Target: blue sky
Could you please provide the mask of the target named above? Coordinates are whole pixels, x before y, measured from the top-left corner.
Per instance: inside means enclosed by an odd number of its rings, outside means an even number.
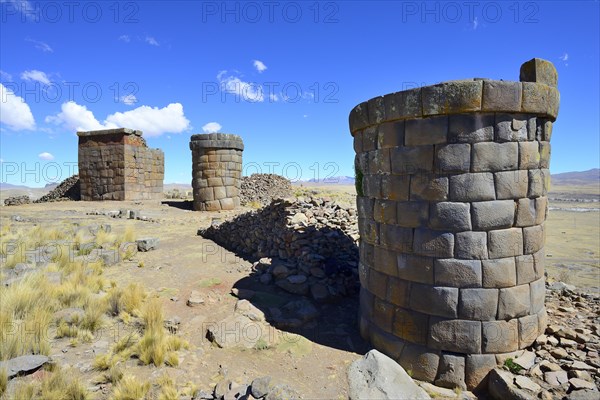
[[[188,145],[190,135],[215,130],[241,135],[245,141],[244,172],[276,172],[294,180],[353,174],[354,152],[348,126],[348,112],[357,104],[372,97],[412,87],[455,79],[475,77],[518,80],[520,64],[536,56],[552,61],[558,70],[561,105],[552,140],[552,173],[598,168],[599,164],[599,2],[359,2],[283,2],[159,1],[47,2],[1,0],[0,63],[2,89],[0,145],[1,181],[42,187],[48,180],[65,179],[77,161],[77,130],[120,125],[143,130],[149,145],[165,150],[165,182],[191,182],[191,154]]]

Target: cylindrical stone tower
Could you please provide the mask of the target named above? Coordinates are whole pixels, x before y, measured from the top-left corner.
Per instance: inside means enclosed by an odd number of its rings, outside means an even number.
[[[200,211],[232,210],[240,205],[239,194],[241,183],[243,142],[240,136],[236,135],[219,133],[191,135],[190,148],[192,152],[192,169],[193,204],[195,210]]]
[[[547,192],[550,181],[549,164],[552,124],[558,114],[559,98],[556,69],[549,61],[534,59],[521,66],[520,82],[479,79],[448,82],[376,97],[355,107],[350,114],[350,129],[354,139],[358,214],[361,240],[359,273],[361,282],[360,315],[361,334],[377,348],[395,359],[416,378],[447,387],[475,388],[506,354],[528,347],[546,328],[544,269],[544,223],[547,212]]]

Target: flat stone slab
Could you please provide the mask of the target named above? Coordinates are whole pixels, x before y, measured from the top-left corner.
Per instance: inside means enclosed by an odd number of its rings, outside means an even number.
[[[138,251],[146,252],[152,250],[157,249],[159,244],[159,239],[157,238],[142,238],[137,240],[136,239],[137,248],[138,246]]]
[[[415,383],[402,367],[390,358],[376,350],[371,350],[364,357],[353,362],[348,369],[349,395],[350,400],[369,399],[430,399],[431,397],[420,387]]]
[[[9,361],[0,362],[0,369],[6,369],[7,373],[8,379],[11,379],[17,376],[31,373],[37,370],[45,364],[49,362],[49,357],[42,355],[26,355],[7,360]]]

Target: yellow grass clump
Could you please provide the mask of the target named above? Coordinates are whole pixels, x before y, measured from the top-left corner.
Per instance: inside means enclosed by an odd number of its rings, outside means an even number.
[[[127,375],[122,377],[122,378],[115,387],[112,396],[112,400],[143,400],[148,392],[150,388],[150,383],[146,381],[146,382],[141,383],[134,377],[130,375]]]

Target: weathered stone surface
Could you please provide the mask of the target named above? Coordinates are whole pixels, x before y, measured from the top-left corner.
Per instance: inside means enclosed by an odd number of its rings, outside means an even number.
[[[433,262],[433,258],[419,256],[408,254],[398,254],[397,260],[398,272],[398,277],[405,280],[428,284],[433,284],[433,277],[434,271]]]
[[[392,148],[390,152],[391,160],[391,172],[396,175],[422,173],[432,172],[433,168],[433,158],[434,148],[431,144],[427,146],[403,147]]]
[[[530,283],[531,299],[531,313],[537,313],[541,312],[544,306],[545,296],[545,287],[544,280],[543,276],[539,279]]]
[[[481,350],[481,322],[455,319],[445,319],[433,317],[430,320],[428,347],[436,349],[454,352],[461,352],[471,354],[478,354]]]
[[[514,318],[526,315],[529,313],[531,307],[530,290],[529,285],[525,284],[526,285],[520,285],[508,288],[504,288],[500,289],[498,309],[498,319],[507,319]]]
[[[495,356],[486,354],[472,354],[466,356],[465,381],[468,389],[471,390],[478,388],[483,388],[487,387],[487,376],[489,372],[497,366]]]
[[[449,182],[447,177],[439,177],[428,175],[423,175],[414,175],[411,177],[410,188],[410,199],[413,201],[418,201],[422,200],[427,201],[445,201],[448,197],[448,192]]]
[[[426,392],[413,382],[413,381],[403,368],[390,358],[376,350],[371,350],[363,357],[353,362],[348,369],[349,399],[394,398],[417,399],[429,399],[430,397]]]
[[[374,125],[378,124],[382,122],[386,119],[384,103],[384,99],[383,96],[378,96],[367,101],[368,105],[369,125]]]
[[[515,257],[516,265],[517,281],[517,285],[527,284],[537,279],[536,275],[535,268],[534,260],[532,255],[524,255]]]
[[[450,115],[449,120],[449,124],[448,143],[473,143],[487,141],[492,141],[494,138],[494,132],[495,114],[483,114],[477,113],[475,114],[462,114]]]
[[[461,259],[478,259],[480,260],[488,258],[487,239],[487,232],[482,232],[467,231],[463,232],[455,233],[455,257]]]
[[[538,327],[538,316],[535,314],[522,317],[518,319],[519,329],[519,348],[523,349],[527,347],[533,343],[538,336],[539,332]]]
[[[471,223],[470,206],[468,203],[446,202],[441,202],[437,203],[431,203],[430,210],[429,227],[438,230],[461,231],[466,231],[471,229]]]
[[[413,146],[439,144],[446,143],[447,139],[448,125],[448,116],[438,116],[419,119],[410,119],[405,122],[405,146]]]
[[[475,80],[466,80],[462,81],[452,81],[430,86],[422,87],[423,115],[428,115],[445,114],[478,111],[481,109],[481,105],[483,86],[483,82]]]
[[[493,320],[496,318],[498,303],[498,289],[470,288],[472,289],[461,289],[458,313],[458,317],[462,319],[485,321]]]
[[[496,121],[495,130],[496,140],[500,142],[514,142],[519,141],[519,142],[528,140],[528,133],[526,117],[524,115],[514,114],[496,114]],[[518,146],[514,143],[513,143],[514,147],[513,148]]]
[[[522,170],[531,169],[535,169],[540,168],[540,147],[537,141],[533,141],[529,142],[519,142],[519,169]]]
[[[388,281],[387,300],[391,303],[398,306],[404,307],[408,306],[409,302],[409,283],[405,280],[393,278],[389,278]]]
[[[404,127],[405,129],[404,121],[396,121],[392,122],[388,122],[381,124],[378,128],[378,132],[377,147],[381,149],[386,148],[390,148],[402,146],[404,145]],[[355,137],[356,140],[356,134]]]
[[[393,334],[411,343],[426,345],[428,336],[429,324],[429,316],[418,312],[407,310],[402,308],[398,308],[395,313],[395,317],[393,327]]]
[[[380,229],[380,240],[381,244],[391,249],[402,251],[409,251],[412,249],[413,235],[413,231],[409,228],[405,228],[395,225],[381,224]]]
[[[386,355],[394,359],[398,359],[405,345],[405,342],[397,336],[393,334],[388,333],[380,329],[373,325],[370,327],[369,338],[373,347],[382,351]]]
[[[528,193],[528,184],[529,186],[528,172],[524,170],[520,170],[516,171],[507,171],[494,173],[496,194],[497,199],[517,199],[527,197]]]
[[[434,383],[438,386],[454,389],[457,388],[461,390],[466,390],[466,385],[464,380],[465,374],[465,356],[460,356],[448,354],[442,354],[438,371],[438,377]]]
[[[545,239],[545,235],[544,224],[523,228],[524,248],[524,254],[532,254],[538,252],[544,245]]]
[[[447,287],[437,287],[419,284],[415,284],[411,286],[410,301],[410,308],[414,310],[422,312],[426,314],[450,318],[457,318],[457,313],[459,289]]]
[[[145,252],[157,249],[159,244],[159,239],[154,237],[150,238],[150,237],[146,238],[136,239],[137,247],[138,251]]]
[[[488,244],[489,258],[500,258],[521,255],[523,254],[523,236],[521,228],[511,228],[507,229],[488,231]]]
[[[435,380],[439,363],[439,352],[427,348],[423,346],[417,345],[407,344],[403,350],[399,361],[400,365],[408,371],[414,379],[422,380],[431,382]]]
[[[519,82],[484,80],[483,83],[483,98],[482,111],[501,111],[512,112],[520,110],[522,93],[521,83]]]
[[[482,349],[483,353],[498,353],[515,351],[519,348],[518,325],[518,320],[516,319],[505,321],[501,320],[493,321],[486,321],[482,322],[483,333],[482,334]]]
[[[466,143],[460,143],[458,144],[451,144],[436,146],[435,170],[439,173],[446,173],[469,172],[470,170],[471,156],[471,145]]]
[[[429,218],[429,206],[427,202],[415,201],[409,202],[397,202],[397,220],[396,224],[402,227],[414,228],[425,225]]]
[[[490,173],[466,173],[468,174],[454,175],[450,177],[450,201],[480,201],[493,200],[495,199],[494,176]]]
[[[477,260],[442,259],[436,259],[434,262],[435,285],[463,288],[464,287],[481,287],[482,281],[481,261]]]
[[[416,228],[414,232],[413,250],[415,254],[426,256],[446,258],[453,257],[454,251],[454,236],[452,233],[436,231],[422,228]]]
[[[510,372],[495,368],[490,373],[488,386],[489,392],[493,399],[498,400],[514,399],[515,400],[530,400],[534,398],[532,394],[515,386],[514,381],[515,376]]]
[[[549,86],[556,87],[558,78],[556,69],[552,63],[546,60],[538,58],[534,58],[522,64],[520,71],[520,82],[533,82],[542,83]]]
[[[409,200],[410,192],[410,188],[411,180],[409,175],[385,175],[381,177],[381,194],[383,199],[387,199],[397,201],[404,201]]]
[[[497,200],[495,201],[476,202],[472,203],[473,215],[473,229],[478,230],[487,231],[493,229],[508,228],[512,227],[514,222],[515,204],[513,200]]]
[[[5,369],[9,380],[19,375],[25,375],[34,372],[50,361],[49,357],[42,355],[24,355],[4,361],[0,361],[0,370]]]
[[[252,396],[258,399],[267,395],[271,388],[271,376],[266,376],[265,377],[255,378],[252,382],[250,388]]]
[[[374,217],[375,221],[382,223],[389,224],[396,224],[396,202],[392,201],[384,200],[376,200],[374,204]]]
[[[372,319],[376,326],[377,326],[386,332],[391,333],[392,331],[392,322],[393,322],[395,306],[388,303],[376,297],[374,301],[373,308],[373,312]]]
[[[537,215],[536,206],[536,199],[523,198],[518,200],[517,205],[517,212],[515,222],[515,226],[520,227],[531,226],[536,224]]]
[[[501,143],[489,142],[482,142],[473,145],[473,161],[472,168],[473,172],[485,172],[489,171],[494,172],[517,169],[518,163],[518,144],[514,142]]]
[[[421,117],[422,113],[421,88],[410,89],[390,94],[384,96],[384,102],[386,117],[390,120],[398,119],[402,118]]]

